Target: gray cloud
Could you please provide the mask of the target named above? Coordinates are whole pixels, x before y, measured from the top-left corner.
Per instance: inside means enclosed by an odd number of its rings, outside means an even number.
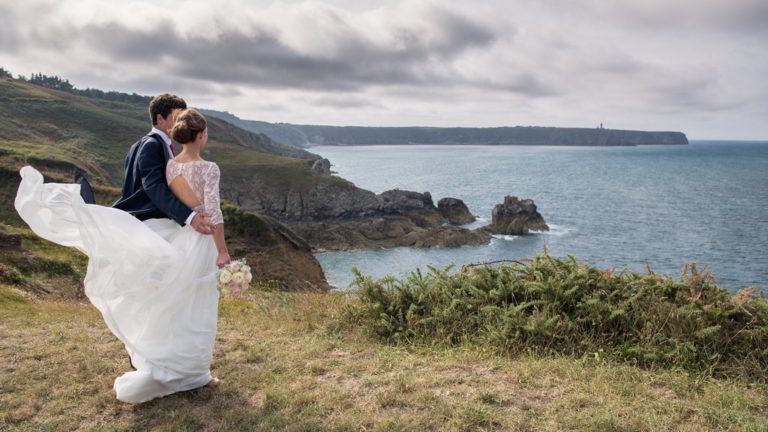
[[[618,1],[609,3],[593,1],[583,11],[612,19],[627,25],[658,29],[696,30],[739,33],[768,32],[768,2],[761,0],[679,0],[672,2],[664,0],[647,0],[642,2]]]
[[[686,77],[673,77],[655,84],[646,90],[648,97],[655,105],[669,109],[688,110],[694,110],[700,112],[719,112],[737,109],[748,104],[750,100],[742,96],[728,94],[722,89],[723,85],[717,77],[711,74],[702,74]]]
[[[14,12],[7,6],[0,5],[0,52],[7,52],[12,53],[17,51],[19,45],[18,34],[19,36],[18,22]]]
[[[312,100],[313,105],[320,106],[342,109],[376,108],[383,108],[383,105],[375,100],[358,97],[348,96],[349,97],[339,96],[326,96],[324,97],[316,98]]]
[[[562,93],[551,85],[543,82],[542,79],[537,77],[531,73],[523,73],[508,79],[504,82],[500,83],[487,85],[487,88],[516,93],[534,97],[544,97],[553,96]]]
[[[446,63],[466,50],[485,47],[495,40],[495,35],[484,27],[455,13],[439,9],[432,9],[433,16],[424,17],[436,25],[436,35],[426,35],[417,28],[399,27],[392,32],[392,44],[373,42],[360,32],[345,35],[334,40],[336,51],[324,55],[300,52],[285,43],[268,29],[252,25],[247,31],[224,28],[217,37],[181,36],[170,21],[136,30],[116,21],[86,25],[80,28],[65,25],[29,32],[27,43],[43,49],[60,50],[73,43],[92,48],[95,54],[112,58],[121,66],[140,65],[145,77],[158,73],[152,69],[161,66],[164,72],[193,79],[269,88],[311,89],[326,91],[355,91],[373,85],[447,85],[454,84],[484,86],[489,84],[451,76],[450,71],[433,69],[430,63],[437,61]],[[517,82],[505,88],[511,91],[529,91]],[[335,15],[334,20],[344,26],[343,18]],[[536,82],[535,93],[543,86]]]
[[[223,5],[190,0],[180,10],[170,1],[137,0],[106,5],[96,0],[27,0],[0,3],[0,65],[16,74],[41,72],[65,77],[79,87],[92,87],[150,94],[168,90],[248,118],[285,121],[370,124],[473,125],[562,124],[592,126],[596,118],[651,129],[660,124],[710,131],[717,126],[711,119],[720,114],[755,119],[750,134],[768,134],[758,113],[766,113],[768,50],[764,47],[768,18],[768,3],[764,0],[630,0],[573,2],[569,0],[478,0],[471,3],[401,0],[383,5],[372,0],[331,0],[258,3],[250,0],[225,0]]]

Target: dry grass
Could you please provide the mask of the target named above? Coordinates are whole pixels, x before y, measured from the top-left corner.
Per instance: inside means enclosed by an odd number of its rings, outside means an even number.
[[[467,430],[765,430],[768,419],[768,396],[764,387],[738,382],[703,379],[670,370],[647,371],[606,362],[597,356],[583,359],[527,357],[505,358],[473,348],[400,347],[377,344],[337,319],[350,299],[340,294],[296,294],[257,292],[244,299],[222,301],[213,369],[224,380],[218,388],[186,392],[140,405],[126,405],[115,400],[111,387],[114,378],[129,369],[123,347],[108,331],[97,311],[88,304],[37,300],[11,286],[0,287],[0,430]]]

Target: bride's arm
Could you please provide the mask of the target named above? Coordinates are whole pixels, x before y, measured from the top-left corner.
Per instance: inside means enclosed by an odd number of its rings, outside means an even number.
[[[213,237],[217,250],[218,254],[216,262],[217,266],[221,267],[227,263],[230,259],[225,240],[224,232],[223,215],[220,208],[220,196],[219,192],[220,174],[220,170],[217,164],[212,163],[210,169],[205,177],[204,196],[204,206],[210,217],[210,222],[213,227]]]
[[[224,234],[224,227],[223,223],[214,226],[213,231],[214,242],[216,246],[218,254],[216,261],[216,265],[219,267],[222,267],[230,261],[230,257],[228,251],[225,241]]]

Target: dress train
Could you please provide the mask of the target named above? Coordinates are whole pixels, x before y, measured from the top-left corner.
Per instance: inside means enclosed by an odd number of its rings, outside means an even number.
[[[42,174],[28,165],[20,170],[22,179],[15,202],[18,213],[37,235],[58,244],[78,249],[90,257],[84,283],[86,296],[100,312],[112,333],[123,342],[136,369],[117,378],[114,385],[118,400],[128,402],[143,402],[173,393],[203,386],[211,380],[210,366],[216,331],[219,295],[216,286],[216,250],[212,237],[199,234],[189,226],[181,227],[169,219],[152,219],[142,222],[125,212],[114,208],[84,203],[77,184],[44,183]]]

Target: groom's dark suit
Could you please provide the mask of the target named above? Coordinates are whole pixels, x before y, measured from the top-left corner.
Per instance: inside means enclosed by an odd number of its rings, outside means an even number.
[[[122,190],[122,197],[112,206],[130,213],[141,220],[156,218],[170,218],[183,226],[192,211],[174,196],[168,187],[165,173],[167,162],[172,156],[162,137],[155,133],[150,133],[132,146],[127,154],[125,162],[125,178]]]

